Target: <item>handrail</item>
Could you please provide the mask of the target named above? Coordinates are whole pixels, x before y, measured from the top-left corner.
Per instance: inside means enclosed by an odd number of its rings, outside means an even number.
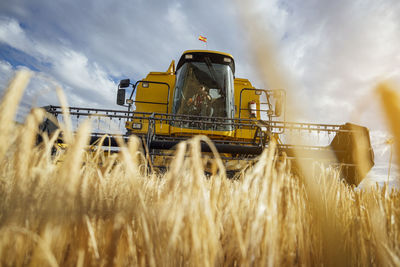
[[[267,104],[269,108],[272,108],[272,106],[270,102],[270,94],[272,94],[274,92],[280,92],[285,100],[286,98],[286,91],[281,89],[271,90],[255,88],[242,88],[240,92],[239,101],[239,113],[238,117],[241,118],[241,111],[244,110],[248,110],[248,108],[242,108],[242,95],[244,91],[253,91],[257,92],[259,91],[263,92],[266,96],[267,102],[265,103],[260,103],[260,105],[263,104]],[[267,115],[270,121],[272,120],[273,115],[268,114],[269,109],[263,109],[259,108],[261,109],[255,109],[255,111],[262,111],[267,112]],[[287,120],[286,119],[286,112],[284,112],[283,121]],[[285,107],[284,105],[284,110],[286,110],[286,101],[284,101]],[[260,116],[261,118],[261,113]]]

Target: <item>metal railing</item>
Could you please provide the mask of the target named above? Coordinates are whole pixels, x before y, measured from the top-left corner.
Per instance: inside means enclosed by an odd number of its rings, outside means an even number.
[[[323,132],[331,133],[346,132],[354,132],[358,130],[341,129],[342,125],[330,124],[306,123],[265,120],[259,120],[239,118],[212,117],[193,115],[158,113],[142,112],[119,110],[72,107],[67,108],[67,109],[70,116],[83,117],[106,117],[110,119],[126,120],[135,121],[133,120],[151,121],[171,124],[172,122],[178,125],[187,122],[198,122],[207,125],[229,125],[233,126],[235,130],[246,128],[254,129],[261,128],[263,131],[263,127],[271,129],[271,133],[278,133],[283,129],[290,131],[297,131],[314,132],[318,133]],[[44,109],[49,113],[57,117],[62,114],[62,107],[58,106],[45,106]]]

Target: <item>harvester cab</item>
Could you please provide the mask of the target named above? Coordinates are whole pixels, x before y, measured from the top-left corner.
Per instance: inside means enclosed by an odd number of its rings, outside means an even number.
[[[286,93],[283,89],[271,90],[255,88],[248,79],[235,77],[235,69],[234,58],[228,53],[204,50],[190,50],[184,52],[176,65],[173,60],[166,72],[151,72],[143,79],[135,82],[125,79],[120,81],[117,94],[117,104],[126,108],[124,111],[81,108],[70,108],[71,115],[84,116],[104,116],[125,120],[126,136],[135,135],[140,138],[155,167],[164,168],[168,163],[168,158],[172,156],[171,150],[180,142],[196,135],[206,135],[211,139],[226,164],[227,170],[235,171],[243,167],[243,163],[256,158],[274,139],[277,143],[277,150],[289,158],[299,157],[324,161],[331,161],[332,150],[336,157],[335,161],[341,168],[347,182],[357,185],[373,165],[373,155],[367,128],[351,124],[337,125],[287,122],[285,117],[286,111]],[[336,133],[330,145],[319,146],[294,145],[285,143],[287,131],[310,133]],[[367,163],[362,172],[358,171],[356,163],[360,155]],[[61,114],[61,107],[48,106],[47,110],[55,116]],[[211,152],[211,148],[205,143],[201,143],[203,153]],[[102,134],[94,133],[91,141],[95,142]],[[109,137],[106,145],[117,145],[113,139]],[[130,86],[130,93],[127,98],[126,90]]]

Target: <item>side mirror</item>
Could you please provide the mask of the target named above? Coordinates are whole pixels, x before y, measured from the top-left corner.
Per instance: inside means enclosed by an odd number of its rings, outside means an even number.
[[[126,90],[124,89],[118,89],[117,96],[117,104],[123,106],[125,103],[125,96]]]
[[[130,83],[130,79],[123,79],[125,80],[121,80],[119,86],[119,88],[125,88],[129,87]]]

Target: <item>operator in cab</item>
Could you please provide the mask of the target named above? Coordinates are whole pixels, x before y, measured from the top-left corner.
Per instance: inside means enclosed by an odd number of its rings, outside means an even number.
[[[186,104],[187,106],[187,112],[189,115],[208,116],[212,116],[212,112],[211,103],[212,99],[208,92],[208,91],[206,87],[207,86],[201,85],[193,96],[187,100]]]

